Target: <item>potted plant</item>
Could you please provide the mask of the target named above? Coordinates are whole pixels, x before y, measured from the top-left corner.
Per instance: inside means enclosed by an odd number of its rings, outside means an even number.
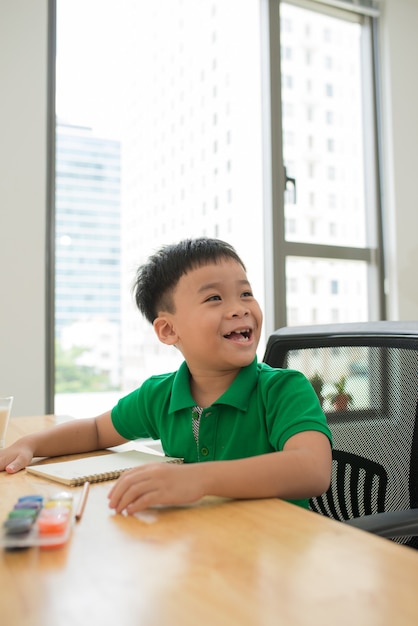
[[[335,410],[347,410],[352,403],[353,399],[351,394],[347,392],[346,385],[346,376],[342,375],[340,379],[337,382],[333,383],[335,391],[327,395],[327,397],[333,405]]]
[[[324,399],[323,394],[322,396],[322,391],[324,384],[324,380],[318,372],[315,372],[312,377],[308,379],[317,395],[321,405],[322,406]]]

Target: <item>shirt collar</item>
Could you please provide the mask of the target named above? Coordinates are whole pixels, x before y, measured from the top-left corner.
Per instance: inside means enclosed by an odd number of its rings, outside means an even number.
[[[242,368],[229,388],[224,393],[221,397],[216,400],[213,404],[218,405],[222,404],[229,405],[241,410],[245,410],[248,405],[249,399],[257,382],[258,373],[257,358],[255,358],[251,364]],[[190,375],[186,362],[183,362],[177,372],[174,379],[171,395],[169,409],[170,413],[186,408],[195,406],[196,404],[191,394],[189,381]]]

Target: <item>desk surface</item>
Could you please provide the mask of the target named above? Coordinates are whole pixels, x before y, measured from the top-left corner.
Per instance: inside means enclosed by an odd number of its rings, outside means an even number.
[[[84,626],[88,624],[104,626],[233,626],[314,625],[398,626],[418,624],[418,552],[327,519],[279,500],[229,501],[208,498],[193,506],[147,511],[140,519],[113,514],[107,507],[107,494],[111,483],[92,484],[82,521],[74,526],[70,540],[62,549],[49,550],[2,551],[0,558],[0,605],[1,622],[10,626]],[[0,472],[0,515],[2,521],[19,496],[33,492],[50,495],[60,489],[59,485],[30,475],[23,471],[13,477]],[[11,418],[8,441],[12,441],[24,433],[47,427],[55,418]],[[82,488],[74,488],[76,501]]]

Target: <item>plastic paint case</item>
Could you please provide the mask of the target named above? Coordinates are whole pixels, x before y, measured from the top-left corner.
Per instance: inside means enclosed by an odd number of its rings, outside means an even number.
[[[14,510],[30,510],[39,511],[42,507],[42,503],[37,500],[24,500],[22,501],[18,501],[14,506]]]
[[[35,520],[37,516],[39,511],[35,509],[28,509],[24,508],[26,509],[13,509],[13,510],[9,512],[8,519],[17,518],[28,518],[34,520]]]
[[[28,533],[31,529],[33,525],[33,520],[30,518],[9,518],[5,521],[3,526],[8,534],[19,535],[24,533],[24,534]]]
[[[22,496],[18,498],[17,503],[28,502],[37,502],[41,504],[41,506],[45,498],[41,495],[37,494],[29,494],[31,495]]]
[[[60,547],[64,545],[69,537],[73,522],[73,497],[71,493],[61,492],[45,499],[41,496],[32,494],[19,498],[3,523],[2,532],[0,536],[0,546],[7,549],[14,549],[38,546],[43,549]]]
[[[72,509],[72,501],[67,500],[63,500],[54,498],[45,502],[44,506],[43,511],[53,508],[60,508],[68,511]]]
[[[37,528],[40,535],[62,534],[65,530],[66,526],[69,521],[69,516],[70,512],[68,507],[64,507],[54,506],[55,507],[44,508],[39,515],[36,522]]]

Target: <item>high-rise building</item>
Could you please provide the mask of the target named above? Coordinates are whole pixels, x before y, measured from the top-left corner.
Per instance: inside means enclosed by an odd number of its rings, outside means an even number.
[[[100,138],[87,128],[59,125],[57,129],[57,281],[56,316],[57,334],[73,346],[76,337],[91,341],[90,357],[103,364],[112,360],[112,351],[101,355],[102,337],[97,325],[88,327],[95,315],[102,315],[102,333],[111,329],[107,322],[117,324],[121,335],[120,392],[132,390],[151,374],[176,369],[182,354],[159,343],[149,323],[142,319],[134,304],[131,291],[136,268],[159,247],[185,238],[206,235],[228,240],[243,257],[255,295],[272,322],[269,286],[272,263],[264,249],[264,235],[270,236],[269,135],[263,72],[259,0],[245,2],[217,0],[171,0],[163,2],[108,3],[108,15],[101,3],[88,3],[94,21],[100,4],[101,18],[110,26],[101,30],[104,39],[91,56],[90,29],[83,20],[84,49],[77,72],[84,76],[86,112],[70,119],[85,119],[115,132],[121,143]],[[338,247],[345,244],[363,246],[367,238],[362,126],[360,28],[357,23],[348,23],[283,2],[281,8],[283,153],[288,175],[297,179],[297,194],[285,199],[285,241]],[[286,262],[287,317],[290,325],[367,319],[367,262],[319,257],[314,251],[311,256],[288,256]],[[71,70],[61,78],[70,104],[74,74],[73,31],[67,49]],[[62,4],[62,30],[68,29],[68,15],[74,15],[74,5]],[[118,45],[112,47],[110,57],[107,35],[112,32]],[[91,84],[90,75],[104,79]],[[262,337],[258,356],[264,352]],[[93,106],[101,96],[102,106]],[[119,150],[123,169],[121,177]]]
[[[129,390],[151,374],[176,368],[181,359],[179,351],[160,344],[150,326],[133,306],[129,295],[134,269],[159,247],[187,237],[206,236],[220,238],[233,244],[245,259],[253,289],[263,305],[263,201],[262,178],[261,101],[259,90],[252,87],[260,85],[258,2],[246,3],[240,12],[239,28],[235,29],[238,4],[229,2],[201,2],[174,0],[161,3],[137,3],[132,10],[130,27],[125,34],[126,58],[135,59],[135,71],[129,74],[129,86],[124,101],[126,126],[123,137],[124,168],[123,172],[122,275],[125,282],[122,288],[122,336],[123,388]]]
[[[91,349],[89,337],[94,337],[95,351],[97,352],[97,332],[89,332],[89,328],[96,326],[106,330],[100,334],[101,350],[97,357],[97,365],[104,369],[103,364],[109,359],[112,371],[119,370],[120,296],[120,142],[95,135],[90,128],[58,123],[56,130],[56,266],[55,300],[56,338],[67,348],[76,345]],[[88,358],[84,363],[95,367],[95,359]],[[112,381],[117,382],[118,375],[113,372]]]
[[[283,153],[288,175],[296,180],[297,193],[287,193],[285,200],[285,232],[287,241],[330,246],[364,246],[370,244],[373,236],[372,218],[371,177],[367,180],[365,161],[368,128],[363,125],[365,105],[363,101],[364,81],[361,52],[362,30],[360,23],[348,21],[283,2],[281,6],[281,67],[282,89]],[[362,321],[368,318],[368,274],[370,270],[365,262],[343,259],[295,256],[287,259],[286,269],[287,289],[287,321],[289,325]]]

